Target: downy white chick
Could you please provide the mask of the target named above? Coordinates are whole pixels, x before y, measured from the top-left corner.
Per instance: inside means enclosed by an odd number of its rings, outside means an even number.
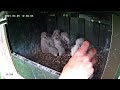
[[[79,38],[76,40],[76,44],[71,48],[71,53],[70,53],[72,57],[74,55],[77,50],[78,50],[84,41],[84,38]]]
[[[41,35],[41,49],[43,53],[50,53],[54,55],[55,56],[57,56],[58,52],[58,51],[55,47],[55,45],[53,39],[50,37],[48,37],[47,32],[42,32]]]
[[[60,31],[59,30],[55,30],[53,33],[52,37],[54,41],[55,47],[57,48],[59,55],[60,56],[64,54],[65,52],[65,50],[62,43],[61,42]]]
[[[67,32],[62,32],[61,35],[61,39],[64,45],[65,50],[66,49],[69,49],[70,47],[70,41],[69,36]]]
[[[41,49],[43,53],[48,53],[50,51],[48,51],[47,38],[47,32],[42,32],[41,35]]]
[[[48,37],[48,46],[49,44],[48,48],[49,46],[48,50],[49,48],[49,53],[54,54],[52,55],[56,56],[58,55],[58,51],[56,47],[55,46],[54,40],[50,37]]]

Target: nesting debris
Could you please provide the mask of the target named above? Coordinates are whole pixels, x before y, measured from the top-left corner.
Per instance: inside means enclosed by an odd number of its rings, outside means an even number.
[[[100,79],[103,73],[105,65],[107,60],[108,54],[109,51],[105,50],[107,51],[103,50],[100,50],[102,51],[99,51],[96,55],[98,61],[94,66],[94,77],[92,78],[96,79]]]
[[[35,54],[34,57],[37,57],[33,60],[37,60],[35,62],[39,63],[47,67],[55,70],[61,72],[63,68],[65,65],[66,63],[67,65],[67,63],[71,56],[70,56],[68,52],[67,52],[61,56],[55,56],[51,54],[47,53],[49,54],[45,53],[41,53],[41,51],[39,54]]]

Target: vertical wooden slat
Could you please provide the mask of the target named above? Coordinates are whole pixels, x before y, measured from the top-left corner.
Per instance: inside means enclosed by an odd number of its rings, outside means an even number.
[[[56,18],[55,16],[48,16],[47,19],[47,31],[50,33],[54,32],[52,31],[56,29],[57,29],[57,25]]]
[[[100,31],[100,24],[98,23],[93,23],[93,37],[94,41],[93,41],[95,46],[98,46],[99,45],[99,41]]]
[[[69,33],[69,17],[59,16],[57,17],[57,21],[58,29],[60,29],[61,30]]]
[[[85,38],[85,19],[81,18],[79,18],[78,22],[79,26],[78,24],[78,29],[80,33],[79,35],[81,35],[79,36]]]
[[[106,42],[106,29],[104,24],[100,24],[100,32],[99,41],[99,45],[100,47],[104,47]]]
[[[109,48],[110,47],[111,39],[112,31],[112,27],[110,25],[106,25],[105,27],[106,31],[106,39],[109,41],[106,41],[106,46],[104,47]]]
[[[76,17],[71,17],[70,20],[70,32],[71,44],[72,46],[74,44],[77,37],[78,35],[79,37],[79,31],[78,27],[79,23],[78,25],[78,19],[80,18]]]
[[[98,44],[99,30],[99,24],[90,22],[90,21],[85,20],[85,38],[92,44],[90,45],[97,46]]]
[[[107,31],[108,35],[107,37],[110,38],[112,33],[112,27],[110,25],[106,25],[105,27]]]

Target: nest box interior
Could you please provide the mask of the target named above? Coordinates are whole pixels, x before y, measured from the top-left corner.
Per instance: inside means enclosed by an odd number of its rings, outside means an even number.
[[[97,56],[96,54],[98,61],[94,66],[95,70],[94,74],[93,79],[99,79],[101,76],[103,72],[107,59],[107,58],[109,51],[111,39],[112,29],[112,15],[107,12],[103,14],[101,11],[101,13],[97,12],[83,12],[85,13],[79,12],[59,12],[61,11],[53,12],[47,12],[49,11],[41,12],[34,11],[24,12],[21,11],[17,12],[9,12],[9,16],[10,14],[11,16],[8,17],[7,32],[10,48],[12,53],[16,53],[30,60],[43,65],[56,71],[61,72],[64,66],[68,61],[70,57],[68,54],[70,53],[68,52],[67,52],[63,55],[60,57],[56,57],[50,54],[45,54],[41,52],[40,44],[41,38],[41,36],[40,38],[42,32],[46,31],[51,34],[52,34],[55,29],[59,29],[59,30],[67,32],[69,34],[71,46],[74,45],[75,41],[78,37],[82,37],[89,41],[91,45],[97,49]],[[29,15],[23,17],[22,15]],[[17,15],[20,15],[20,17],[17,17]],[[15,15],[14,18],[12,15]],[[30,16],[31,14],[32,16],[32,17]]]

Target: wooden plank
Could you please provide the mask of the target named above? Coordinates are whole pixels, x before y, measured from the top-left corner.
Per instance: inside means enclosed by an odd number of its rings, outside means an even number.
[[[104,47],[109,48],[110,47],[111,39],[112,31],[112,27],[111,26],[113,25],[109,26],[111,25],[107,25],[105,26],[106,30],[106,37],[108,41],[106,41],[106,46]]]
[[[93,41],[95,46],[97,47],[99,42],[99,38],[100,30],[100,24],[98,23],[93,23],[93,37],[94,41]]]
[[[97,23],[93,23],[89,21],[85,20],[85,37],[91,44],[91,45],[95,46],[94,47],[98,45],[99,29],[99,24]]]
[[[100,48],[101,47],[105,47],[106,41],[106,35],[107,35],[106,31],[107,31],[104,24],[100,24],[100,30],[99,43]]]
[[[68,33],[69,33],[69,17],[59,16],[57,18],[57,23],[58,29],[62,30],[60,31],[64,31]]]
[[[56,17],[54,16],[48,16],[47,19],[47,31],[50,33],[54,32],[52,31],[58,28],[57,26]]]
[[[105,26],[105,27],[107,31],[107,37],[110,38],[111,38],[112,30],[112,26],[108,25]]]
[[[72,46],[75,42],[75,41],[79,35],[79,31],[78,27],[79,23],[78,25],[78,19],[80,18],[76,17],[71,17],[70,20],[70,32],[71,44]]]
[[[81,18],[79,18],[78,22],[79,26],[78,24],[78,29],[80,33],[79,35],[81,35],[79,36],[85,38],[85,19]]]

